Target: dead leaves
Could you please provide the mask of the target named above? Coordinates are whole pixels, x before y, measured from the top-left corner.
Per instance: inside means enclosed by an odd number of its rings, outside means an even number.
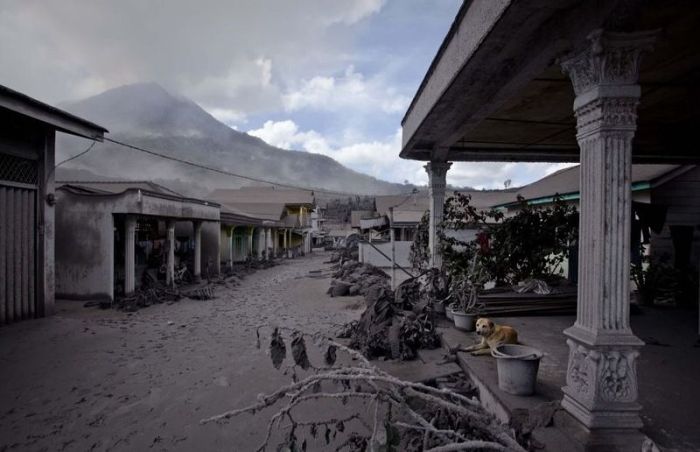
[[[286,357],[286,346],[279,330],[279,328],[275,328],[272,334],[270,345],[270,354],[273,365],[278,370]]]

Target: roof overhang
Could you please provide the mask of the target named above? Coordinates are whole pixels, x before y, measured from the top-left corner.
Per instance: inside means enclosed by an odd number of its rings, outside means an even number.
[[[661,30],[653,51],[642,58],[640,81],[642,94],[634,146],[634,161],[638,163],[697,163],[700,159],[691,139],[700,124],[700,92],[697,88],[700,77],[700,53],[694,43],[700,42],[700,2],[689,0],[611,0],[604,2],[565,0],[550,2],[513,0],[473,0],[464,3],[404,118],[402,158],[429,161],[533,161],[576,162],[579,156],[573,112],[574,92],[570,80],[561,71],[558,60],[573,52],[583,49],[591,32],[599,28],[622,31]]]
[[[162,193],[152,192],[141,189],[128,189],[119,193],[102,191],[77,185],[63,185],[56,190],[86,199],[110,203],[108,208],[113,213],[151,216],[184,220],[197,220],[220,221],[220,205],[212,202],[191,198],[180,197]]]
[[[39,101],[19,92],[13,90],[4,86],[0,85],[0,107],[15,113],[45,124],[56,130],[70,134],[98,141],[103,141],[104,135],[108,130],[101,126]]]

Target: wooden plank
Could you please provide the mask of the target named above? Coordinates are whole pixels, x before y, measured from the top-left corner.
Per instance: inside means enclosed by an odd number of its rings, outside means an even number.
[[[37,229],[35,220],[36,198],[36,191],[28,191],[28,207],[27,212],[28,216],[27,223],[29,253],[28,254],[29,261],[28,274],[28,284],[29,292],[28,296],[29,308],[29,316],[33,319],[36,315],[36,248],[35,237]]]
[[[28,191],[22,188],[20,199],[21,205],[20,226],[20,235],[21,239],[20,243],[21,251],[21,269],[22,273],[20,282],[22,290],[21,306],[22,312],[22,319],[27,319],[29,311],[28,300],[28,255],[29,251],[28,246],[28,227],[27,223],[28,197]]]
[[[8,189],[0,186],[0,212],[3,212],[0,216],[0,325],[6,323],[6,283],[7,279],[6,272],[6,247],[8,231],[6,225],[6,218],[8,215],[8,210],[6,202]]]

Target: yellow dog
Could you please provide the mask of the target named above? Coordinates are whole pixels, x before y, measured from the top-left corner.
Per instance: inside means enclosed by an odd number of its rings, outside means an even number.
[[[457,351],[471,352],[472,355],[482,355],[491,354],[491,350],[497,346],[503,344],[518,344],[518,335],[516,330],[509,326],[495,324],[494,322],[487,318],[479,318],[476,323],[476,333],[482,338],[480,343],[465,347],[459,347]]]

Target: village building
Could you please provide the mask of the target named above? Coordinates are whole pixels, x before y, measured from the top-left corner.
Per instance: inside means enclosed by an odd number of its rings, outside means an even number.
[[[65,299],[83,299],[113,301],[117,295],[131,294],[146,279],[161,281],[168,286],[174,286],[187,271],[195,281],[205,275],[210,277],[219,273],[220,252],[219,233],[219,205],[208,201],[188,198],[152,182],[108,182],[66,181],[57,183],[56,242],[56,296]]]
[[[222,260],[231,268],[235,262],[243,262],[250,258],[266,259],[278,256],[286,256],[289,248],[286,244],[289,235],[286,229],[282,228],[284,215],[286,210],[284,204],[243,204],[225,204],[221,205],[221,240],[224,245],[222,249]]]
[[[55,298],[54,276],[55,204],[56,198],[54,190],[55,140],[57,131],[101,142],[107,129],[0,85],[0,119],[3,125],[0,131],[0,325],[24,319],[46,316],[53,313]]]
[[[310,253],[312,246],[312,234],[311,215],[315,206],[315,199],[312,191],[279,188],[275,187],[244,187],[237,189],[217,189],[210,194],[209,198],[220,204],[226,209],[263,220],[267,222],[253,229],[253,246],[257,252],[257,257],[285,256],[290,257],[304,253]]]
[[[570,449],[640,450],[644,437],[640,430],[656,426],[657,439],[683,421],[681,416],[667,416],[663,404],[684,404],[683,391],[674,392],[666,385],[654,385],[654,395],[642,393],[651,386],[637,375],[640,364],[650,373],[660,364],[644,359],[643,341],[632,332],[630,317],[630,271],[632,212],[632,163],[695,164],[700,158],[692,143],[699,119],[697,89],[700,57],[687,43],[700,41],[700,5],[696,2],[599,2],[571,1],[555,3],[482,0],[464,3],[420,86],[402,122],[403,138],[401,157],[427,161],[430,196],[430,248],[432,266],[442,265],[435,232],[442,219],[447,174],[453,161],[517,161],[580,162],[580,213],[577,318],[552,347],[567,349],[556,364],[567,370],[562,377],[561,405],[569,419],[559,422],[571,432]],[[544,319],[533,332],[553,326]]]
[[[700,260],[700,234],[694,234],[696,226],[700,224],[700,167],[693,165],[632,165],[630,180],[632,207],[632,226],[631,247],[644,245],[648,253],[656,259],[668,259],[678,268],[698,267]],[[574,166],[559,171],[513,191],[529,204],[537,206],[550,206],[556,198],[580,208],[580,166]],[[519,202],[511,201],[492,206],[510,215],[518,209]]]

